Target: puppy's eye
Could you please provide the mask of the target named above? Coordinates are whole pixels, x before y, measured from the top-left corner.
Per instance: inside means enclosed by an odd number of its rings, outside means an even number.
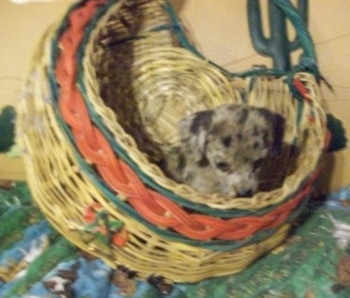
[[[232,137],[231,136],[227,136],[222,138],[222,142],[225,147],[229,147],[231,145],[232,141]]]
[[[224,162],[218,162],[217,164],[216,162],[216,167],[222,171],[224,172],[228,172],[230,169],[230,165],[228,163]]]
[[[261,142],[258,141],[254,142],[253,147],[255,149],[260,149],[261,147],[260,143]]]

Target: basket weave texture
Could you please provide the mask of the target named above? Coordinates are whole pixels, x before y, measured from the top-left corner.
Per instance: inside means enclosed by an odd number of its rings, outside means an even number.
[[[39,45],[25,87],[18,128],[25,154],[29,182],[33,196],[43,212],[57,230],[79,247],[106,260],[113,266],[122,264],[136,270],[142,279],[156,272],[177,282],[194,282],[211,277],[235,273],[245,268],[258,257],[275,247],[285,239],[291,223],[301,209],[318,174],[318,168],[327,140],[326,120],[316,78],[312,73],[296,72],[291,75],[260,75],[240,76],[229,73],[202,57],[188,40],[182,27],[167,1],[156,0],[114,1],[94,0],[74,5],[58,26],[49,29]],[[271,162],[267,169],[266,187],[251,198],[231,198],[220,194],[210,195],[197,192],[188,186],[177,183],[166,176],[158,165],[166,151],[178,142],[177,123],[184,116],[193,112],[215,107],[227,103],[241,103],[268,108],[284,115],[286,119],[285,149],[281,159]],[[289,77],[301,96],[297,99],[287,83]]]

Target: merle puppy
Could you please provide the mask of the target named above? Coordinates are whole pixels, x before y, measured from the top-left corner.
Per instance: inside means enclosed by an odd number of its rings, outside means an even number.
[[[258,178],[263,162],[267,155],[277,156],[282,152],[285,121],[284,117],[265,108],[260,108],[246,105],[232,104],[226,104],[215,109],[198,112],[185,117],[179,122],[180,145],[172,149],[166,157],[166,171],[172,178],[178,182],[187,184],[198,191],[205,193],[222,193],[234,197],[251,197],[258,189],[259,183]]]

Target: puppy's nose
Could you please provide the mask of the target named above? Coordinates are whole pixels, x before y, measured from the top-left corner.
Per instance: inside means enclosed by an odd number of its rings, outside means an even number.
[[[248,190],[246,191],[238,192],[238,196],[241,197],[252,197],[253,195],[253,194],[252,190]]]

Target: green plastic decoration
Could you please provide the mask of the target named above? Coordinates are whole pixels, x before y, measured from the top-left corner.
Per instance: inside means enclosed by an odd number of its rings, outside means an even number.
[[[269,28],[270,33],[268,37],[264,34],[261,9],[259,0],[247,0],[247,5],[249,29],[250,34],[255,50],[262,55],[271,57],[273,60],[273,68],[279,70],[287,72],[291,70],[291,53],[301,47],[300,38],[298,34],[292,42],[288,37],[287,24],[287,18],[285,13],[282,9],[278,1],[271,0],[267,1],[268,8]],[[297,5],[297,10],[299,13],[301,18],[307,26],[308,18],[308,0],[298,0]]]

